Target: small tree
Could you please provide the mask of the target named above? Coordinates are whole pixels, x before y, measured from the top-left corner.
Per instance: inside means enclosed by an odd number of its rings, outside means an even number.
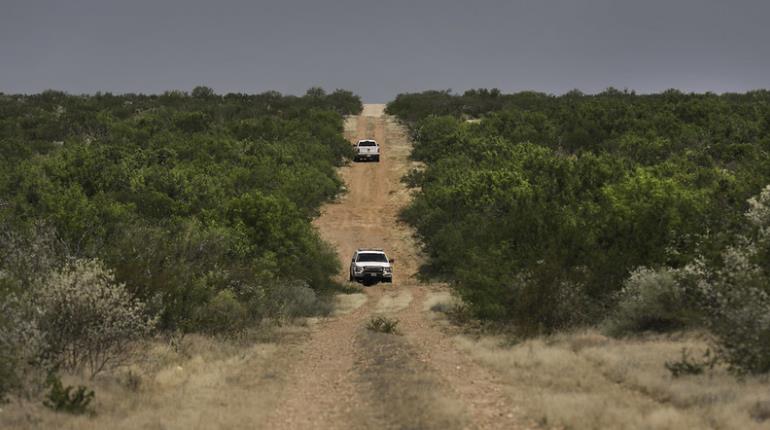
[[[191,96],[195,98],[203,98],[201,99],[209,98],[215,95],[214,91],[212,88],[205,86],[197,86],[191,91]]]
[[[740,237],[737,245],[727,248],[722,255],[722,266],[713,272],[708,287],[709,295],[713,304],[707,318],[710,327],[719,340],[719,351],[734,370],[743,373],[770,373],[770,285],[767,258],[770,253],[770,186],[766,186],[759,195],[748,200],[749,208],[745,216],[752,230],[750,238]]]
[[[666,267],[655,269],[640,267],[632,271],[618,295],[619,301],[613,315],[606,322],[607,331],[613,335],[623,335],[648,331],[664,332],[681,328],[694,321],[698,318],[687,298],[688,291],[681,285],[682,271]]]
[[[326,92],[323,88],[319,87],[315,86],[317,87],[312,87],[307,90],[305,96],[305,97],[318,99],[326,97]]]
[[[53,273],[37,293],[36,300],[42,310],[40,327],[48,338],[49,352],[60,367],[71,370],[85,367],[92,377],[107,367],[118,365],[129,357],[129,347],[133,342],[146,335],[154,328],[155,320],[147,317],[143,303],[130,297],[124,285],[115,282],[113,273],[105,268],[99,260],[76,260],[61,270]]]

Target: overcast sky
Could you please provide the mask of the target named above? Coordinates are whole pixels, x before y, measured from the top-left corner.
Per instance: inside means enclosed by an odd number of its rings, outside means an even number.
[[[195,85],[210,85],[217,93],[278,91],[299,95],[312,86],[349,89],[361,95],[365,102],[387,102],[401,92],[451,88],[456,91],[481,87],[497,87],[507,92],[532,89],[557,94],[576,88],[591,94],[611,86],[650,93],[674,87],[686,91],[731,92],[770,87],[770,0],[295,0],[0,0],[0,92],[13,93],[58,89],[74,93],[92,93],[97,91],[156,93],[171,89],[191,90]]]

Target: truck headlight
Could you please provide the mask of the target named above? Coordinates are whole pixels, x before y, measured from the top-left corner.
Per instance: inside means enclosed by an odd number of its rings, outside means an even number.
[[[357,273],[361,273],[363,272],[364,268],[359,266],[355,266],[354,268],[354,272]]]
[[[390,273],[392,272],[392,268],[388,267],[385,267],[384,269],[384,273]]]

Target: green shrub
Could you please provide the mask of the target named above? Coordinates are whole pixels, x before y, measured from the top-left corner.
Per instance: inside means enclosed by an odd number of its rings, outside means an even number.
[[[664,268],[657,270],[642,268],[632,273],[624,288],[614,315],[605,322],[609,334],[622,335],[648,330],[662,331],[703,324],[714,336],[714,351],[717,357],[727,363],[735,373],[770,373],[770,295],[768,291],[770,279],[756,262],[757,246],[745,243],[739,246],[726,248],[719,262],[714,262],[715,267],[709,267],[700,259],[679,269]],[[676,368],[683,371],[686,363]]]
[[[64,412],[72,414],[82,414],[88,412],[88,407],[95,396],[95,392],[84,386],[75,387],[71,386],[64,387],[60,378],[54,374],[49,375],[49,382],[50,390],[46,395],[43,404],[47,407],[58,412]]]
[[[276,317],[290,319],[301,317],[328,315],[332,311],[332,306],[331,302],[318,295],[308,284],[300,281],[293,282],[279,282],[269,288],[268,293],[268,302],[271,309],[271,314]]]
[[[47,346],[45,335],[38,327],[39,311],[27,301],[19,299],[16,295],[8,295],[0,299],[0,402],[11,392],[24,389],[27,384],[36,385],[42,376],[40,368],[45,367],[46,363],[44,356]]]
[[[32,299],[40,285],[52,271],[61,266],[66,255],[53,230],[45,223],[35,222],[28,226],[13,225],[9,223],[0,222],[0,400],[10,393],[26,394],[37,389],[44,381],[46,368],[51,364],[45,355],[48,348],[46,335],[39,326],[42,310]]]
[[[0,300],[6,294],[23,292],[35,287],[49,273],[63,264],[66,254],[63,244],[57,239],[55,230],[45,223],[36,221],[29,226],[15,226],[9,223],[0,222]]]
[[[686,304],[685,291],[678,283],[676,270],[665,268],[657,270],[648,268],[640,268],[632,272],[619,294],[619,300],[613,316],[605,322],[607,333],[614,335],[623,335],[650,331],[663,332],[685,327],[689,323],[693,321],[692,313]]]
[[[197,310],[195,318],[195,328],[204,332],[212,334],[236,334],[244,330],[250,321],[248,318],[248,313],[244,306],[238,299],[233,291],[227,289],[218,292],[208,303]]]
[[[398,323],[399,325],[399,320],[390,318],[383,316],[377,316],[370,319],[365,327],[369,330],[381,333],[390,334],[399,334],[399,330],[397,328]]]
[[[701,288],[707,298],[705,305],[709,307],[706,318],[708,326],[717,338],[718,352],[734,371],[741,373],[770,373],[770,273],[767,259],[770,254],[770,186],[766,186],[758,196],[749,199],[749,210],[744,215],[749,227],[749,236],[736,238],[734,245],[728,247],[721,255],[721,264],[710,271],[709,276],[703,279]]]
[[[736,373],[770,373],[770,289],[770,277],[752,260],[756,255],[756,248],[751,246],[728,249],[723,256],[724,266],[712,272],[710,280],[704,282],[709,307],[705,317],[707,325],[716,337],[717,351]]]
[[[457,272],[461,281],[452,284],[472,315],[478,318],[513,324],[521,335],[530,335],[549,332],[589,322],[596,311],[582,284],[563,278],[564,274],[557,269],[549,270],[544,267],[536,267],[536,271],[532,272],[525,271],[509,274],[493,260],[475,260],[480,265],[474,268],[471,261],[465,262],[469,267]]]
[[[707,349],[700,360],[692,358],[686,348],[682,350],[681,359],[677,361],[668,361],[664,363],[665,367],[671,373],[672,377],[676,378],[687,375],[698,375],[703,374],[705,370],[711,370],[717,364],[718,360],[717,356],[713,354],[711,350]]]

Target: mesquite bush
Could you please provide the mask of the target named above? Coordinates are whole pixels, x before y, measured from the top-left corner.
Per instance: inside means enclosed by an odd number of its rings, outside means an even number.
[[[678,281],[678,271],[670,268],[654,269],[642,267],[632,272],[618,295],[619,299],[614,314],[605,324],[608,333],[616,336],[647,331],[653,331],[662,332],[682,328],[690,321],[689,314],[683,306],[685,292]]]
[[[732,369],[740,373],[770,373],[770,273],[767,269],[767,257],[770,252],[770,186],[766,186],[758,196],[749,199],[749,209],[745,216],[752,230],[749,237],[740,237],[736,245],[729,247],[723,254],[723,266],[714,270],[710,280],[711,304],[707,317],[710,329],[718,338],[719,350]]]
[[[129,357],[132,343],[147,335],[154,328],[155,320],[146,315],[144,303],[131,298],[124,285],[116,282],[113,273],[105,268],[99,260],[81,260],[73,262],[50,276],[36,294],[36,302],[42,310],[40,327],[46,335],[50,354],[61,368],[69,370],[84,368],[93,376],[110,366],[118,365]]]

